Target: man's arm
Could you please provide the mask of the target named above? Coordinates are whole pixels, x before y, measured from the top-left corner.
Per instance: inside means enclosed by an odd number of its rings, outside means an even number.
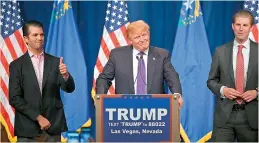
[[[66,64],[63,63],[63,58],[62,56],[59,60],[59,71],[58,73],[59,83],[61,87],[61,89],[69,93],[73,92],[75,89],[75,84],[73,78],[68,71]]]
[[[115,65],[114,54],[113,49],[110,54],[109,59],[104,68],[102,72],[98,77],[96,81],[96,94],[107,94],[108,90],[112,83],[113,78],[114,80],[115,72]]]
[[[207,81],[207,85],[210,90],[215,94],[219,96],[221,96],[220,89],[222,90],[224,90],[220,88],[223,86],[223,85],[219,83],[220,79],[220,75],[219,62],[219,52],[218,48],[217,48],[213,57],[210,71],[209,76]]]
[[[180,82],[178,73],[176,72],[172,64],[171,64],[169,52],[166,52],[166,56],[163,63],[164,66],[163,67],[164,78],[169,88],[172,93],[177,93],[182,94],[182,91]]]
[[[22,96],[23,96],[22,78],[19,70],[14,63],[11,63],[9,67],[10,71],[9,86],[9,102],[11,106],[15,108],[15,110],[24,115],[30,119],[36,121],[36,118],[40,115],[39,111],[36,110],[31,107],[29,103],[27,103]]]
[[[69,75],[67,79],[63,79],[65,78],[60,74],[59,75],[60,85],[62,90],[67,91],[65,92],[70,93],[74,91],[75,89],[75,84],[73,78],[70,73],[68,73]]]

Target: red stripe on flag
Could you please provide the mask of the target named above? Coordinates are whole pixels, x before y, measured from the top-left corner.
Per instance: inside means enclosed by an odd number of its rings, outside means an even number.
[[[130,44],[130,42],[128,38],[127,39],[126,28],[124,24],[121,28],[120,28],[124,36],[125,40],[126,40],[128,45]]]
[[[9,115],[8,115],[6,110],[3,105],[1,101],[1,113],[5,121],[6,122],[11,135],[12,135],[12,139],[14,136],[14,129],[11,123]]]
[[[4,40],[10,52],[13,59],[14,61],[17,57],[17,55],[11,42],[8,36],[7,38],[4,39],[6,40]]]
[[[3,66],[7,74],[9,75],[9,65],[4,55],[2,50],[1,49],[0,54],[1,59],[0,59]]]
[[[27,50],[26,46],[20,33],[18,29],[17,31],[14,32],[14,36],[15,35],[17,42],[18,40],[18,44],[19,44],[21,49],[24,54]]]
[[[100,58],[97,58],[96,65],[97,68],[100,73],[102,72],[103,68],[103,67],[99,59]]]
[[[114,32],[112,32],[109,34],[112,41],[115,47],[115,48],[120,46],[120,43],[118,41]]]
[[[1,87],[4,93],[6,98],[8,99],[8,94],[9,96],[8,92],[8,89],[1,76],[0,79]]]
[[[104,54],[105,54],[107,59],[109,59],[110,51],[107,46],[103,38],[102,37],[101,43],[101,47],[103,50]]]
[[[0,79],[1,87],[4,93],[6,98],[9,100],[9,91],[7,86],[3,81],[2,77],[0,77]],[[11,106],[12,111],[15,112],[15,109]]]
[[[254,25],[252,29],[252,31],[255,41],[259,42],[257,41],[259,41],[258,36],[258,29],[256,25]]]

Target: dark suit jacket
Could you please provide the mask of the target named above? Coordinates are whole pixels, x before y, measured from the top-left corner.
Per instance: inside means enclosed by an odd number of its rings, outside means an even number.
[[[207,85],[212,92],[217,95],[216,100],[216,104],[214,116],[214,124],[219,127],[223,126],[227,121],[232,111],[233,106],[236,102],[235,100],[231,100],[227,98],[221,98],[220,89],[222,86],[226,86],[230,88],[235,88],[235,81],[233,67],[233,41],[222,46],[217,48],[212,60],[211,69],[209,75],[208,82],[207,80]],[[245,89],[245,91],[250,90],[255,90],[258,86],[258,44],[254,43],[255,42],[250,41],[250,52],[248,69],[247,74],[247,79]],[[249,124],[252,128],[257,129],[258,127],[258,100],[256,99],[245,105],[245,109]]]
[[[133,58],[132,54],[133,48],[131,44],[130,46],[126,46],[113,49],[110,54],[109,60],[105,66],[102,72],[97,79],[96,86],[96,94],[106,94],[109,88],[112,83],[111,81],[115,78],[115,94],[135,94],[134,86],[133,71]],[[174,69],[170,61],[169,52],[163,49],[154,47],[151,46],[149,49],[147,65],[147,94],[161,94],[165,93],[164,88],[164,79],[172,93],[182,93],[178,73]]]
[[[67,92],[73,92],[75,88],[74,82],[71,74],[66,82],[60,73],[59,68],[59,58],[53,56],[46,53],[44,55],[44,69],[43,73],[42,96],[40,90],[35,72],[33,66],[32,62],[27,51],[23,56],[15,60],[10,64],[9,93],[9,100],[10,104],[15,108],[15,119],[14,132],[16,136],[25,137],[33,137],[41,132],[40,127],[36,119],[39,114],[43,115],[46,118],[50,121],[51,127],[46,131],[50,134],[59,134],[67,129],[66,121],[64,113],[63,106],[60,96],[60,87]]]

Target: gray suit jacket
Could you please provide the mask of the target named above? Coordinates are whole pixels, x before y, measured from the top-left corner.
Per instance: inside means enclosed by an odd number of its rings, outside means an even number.
[[[235,105],[235,100],[231,100],[227,98],[221,98],[220,89],[222,86],[226,86],[230,88],[235,88],[235,81],[233,67],[233,42],[231,42],[217,48],[212,60],[211,69],[209,75],[208,82],[207,80],[207,85],[212,92],[217,95],[216,100],[216,105],[214,115],[214,125],[220,127],[224,125],[227,121],[230,116],[234,103]],[[247,74],[247,80],[246,82],[245,91],[250,90],[255,90],[258,86],[258,44],[254,43],[255,42],[250,41],[250,52],[248,69]],[[249,124],[252,128],[257,129],[258,127],[258,100],[256,99],[246,104],[246,108],[245,109],[247,116]]]
[[[131,44],[130,46],[126,46],[113,49],[110,54],[109,60],[105,66],[102,72],[97,79],[96,84],[96,94],[107,94],[107,92],[112,83],[112,81],[115,77],[115,94],[135,94],[134,86],[133,71],[133,58],[132,54],[133,48]],[[164,79],[172,93],[182,93],[178,73],[174,69],[170,61],[170,57],[169,52],[164,49],[154,47],[150,46],[149,50],[147,68],[147,94],[165,94],[164,87]]]

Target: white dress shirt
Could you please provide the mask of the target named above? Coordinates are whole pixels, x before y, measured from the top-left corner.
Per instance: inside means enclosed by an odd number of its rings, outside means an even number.
[[[132,80],[134,80],[134,84],[135,94],[137,93],[137,81],[138,65],[138,61],[137,57],[140,58],[140,55],[137,55],[141,52],[139,51],[133,47],[133,53],[132,51],[133,61],[133,75],[134,79]],[[145,65],[146,76],[146,80],[145,83],[147,83],[147,64],[148,54],[149,48],[143,52],[145,53],[143,56],[144,61]],[[146,88],[147,90],[147,86],[146,84]]]
[[[247,78],[247,74],[249,61],[250,45],[250,41],[249,38],[245,43],[241,44],[240,44],[235,40],[234,39],[233,50],[233,60],[232,58],[233,66],[234,77],[236,80],[236,64],[238,49],[238,45],[242,45],[246,48],[242,48],[243,58],[244,56],[244,87],[245,89]],[[222,86],[220,89],[220,92],[223,97],[224,97],[223,90],[224,87],[226,87],[226,86]]]
[[[34,69],[38,82],[40,89],[41,93],[42,91],[42,85],[43,79],[44,63],[44,52],[43,52],[39,55],[38,56],[33,54],[28,48],[28,53],[31,59]]]

